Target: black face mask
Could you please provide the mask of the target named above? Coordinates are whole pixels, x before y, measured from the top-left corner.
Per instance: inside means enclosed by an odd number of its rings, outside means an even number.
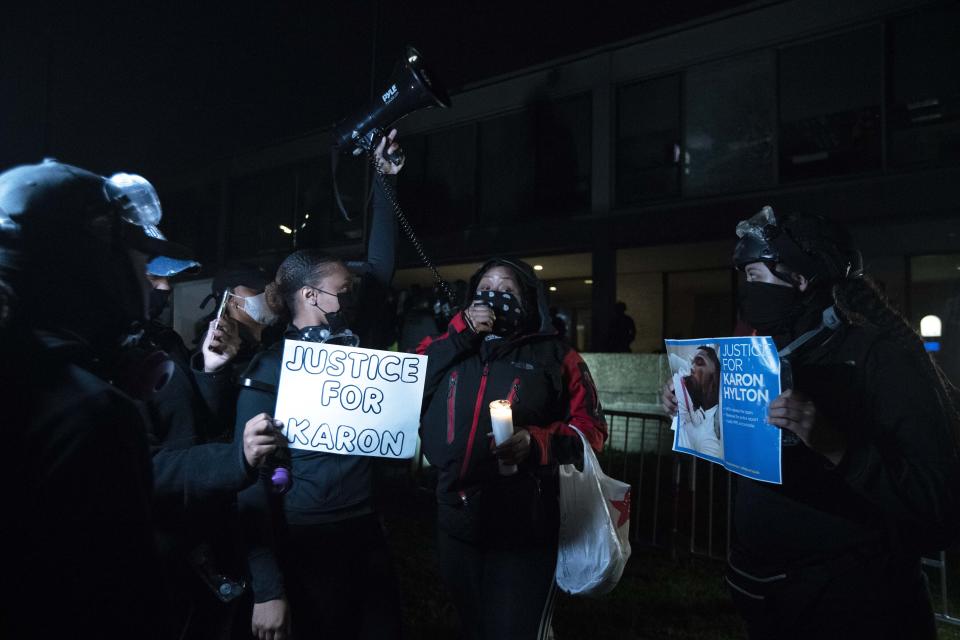
[[[495,318],[493,328],[493,334],[501,336],[506,336],[516,332],[520,327],[525,317],[522,307],[518,299],[515,295],[506,292],[492,291],[477,291],[474,297],[474,303],[485,304],[494,310]]]
[[[799,318],[803,310],[800,293],[795,287],[782,286],[763,282],[746,282],[740,293],[740,307],[742,319],[763,335],[782,335],[790,332]]]
[[[351,324],[356,320],[357,302],[356,295],[351,291],[337,294],[337,298],[339,303],[339,310],[334,312],[325,312],[327,323],[332,334],[340,334],[346,332]]]
[[[149,318],[153,320],[157,319],[163,312],[169,304],[170,296],[172,292],[168,289],[159,289],[155,288],[150,290],[149,299]]]
[[[330,295],[336,295],[339,305],[338,311],[328,312],[319,305],[314,303],[317,308],[324,312],[327,324],[327,327],[332,335],[340,334],[346,332],[355,319],[357,304],[356,295],[351,291],[344,292],[337,294],[332,294],[316,287],[313,287],[316,291]]]

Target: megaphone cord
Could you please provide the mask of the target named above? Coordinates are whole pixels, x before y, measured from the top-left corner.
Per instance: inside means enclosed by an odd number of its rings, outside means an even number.
[[[436,267],[426,253],[424,248],[402,208],[398,200],[393,186],[385,179],[385,175],[375,157],[375,150],[369,148],[368,156],[375,172],[376,178],[393,209],[401,228],[408,239],[413,246],[421,261],[431,272],[436,283],[451,305],[458,304],[449,285],[441,276]]]

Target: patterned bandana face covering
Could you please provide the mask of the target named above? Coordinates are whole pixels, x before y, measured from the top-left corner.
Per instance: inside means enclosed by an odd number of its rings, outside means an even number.
[[[474,296],[474,303],[488,306],[493,309],[495,316],[493,328],[493,333],[500,336],[510,335],[518,330],[524,318],[523,310],[516,296],[507,292],[494,291],[477,291]]]
[[[360,343],[360,338],[347,329],[340,333],[332,334],[328,326],[311,326],[302,328],[297,336],[298,340],[304,341],[338,345],[353,347],[359,347]]]

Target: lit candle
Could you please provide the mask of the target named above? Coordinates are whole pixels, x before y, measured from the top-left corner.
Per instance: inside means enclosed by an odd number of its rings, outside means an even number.
[[[496,400],[491,402],[489,406],[490,410],[492,427],[495,442],[498,446],[509,439],[514,433],[511,404],[508,400]],[[499,461],[500,475],[511,475],[517,472],[517,465],[505,464]]]

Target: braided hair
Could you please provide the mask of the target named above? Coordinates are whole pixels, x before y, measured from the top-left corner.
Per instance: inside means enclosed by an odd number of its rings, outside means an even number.
[[[960,391],[949,379],[938,364],[926,350],[923,339],[914,329],[906,318],[895,308],[873,280],[866,275],[856,278],[842,280],[832,284],[831,293],[835,306],[850,324],[857,325],[869,324],[879,329],[923,363],[923,370],[930,380],[941,385],[947,393],[953,410],[955,423],[960,416],[957,409],[960,399]]]
[[[847,323],[856,326],[870,325],[876,328],[899,345],[917,361],[930,383],[943,389],[945,402],[953,425],[954,437],[960,445],[960,390],[951,382],[937,363],[926,350],[923,340],[902,313],[895,308],[873,280],[862,273],[862,259],[846,229],[837,224],[816,216],[789,216],[784,222],[783,227],[804,252],[821,262],[828,277],[811,283],[817,291],[810,295],[828,297]]]
[[[303,249],[290,254],[279,266],[274,281],[268,284],[265,290],[266,303],[274,313],[289,320],[296,311],[297,294],[302,287],[313,285],[332,273],[339,267],[346,268],[340,259],[335,256],[313,249]]]

